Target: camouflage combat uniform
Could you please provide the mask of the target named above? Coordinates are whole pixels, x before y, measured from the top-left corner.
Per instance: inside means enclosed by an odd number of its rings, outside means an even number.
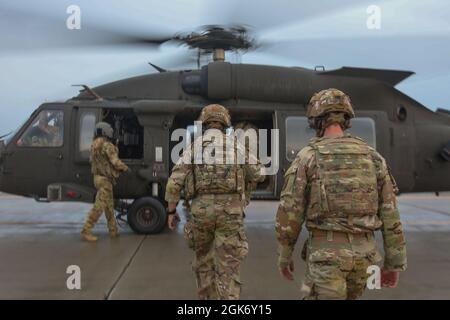
[[[279,243],[279,263],[280,269],[289,265],[296,242],[304,222],[309,232],[309,237],[303,249],[302,256],[307,266],[306,275],[302,289],[307,299],[355,299],[362,295],[368,278],[367,267],[377,263],[381,260],[374,238],[374,231],[381,230],[383,236],[385,253],[384,268],[390,271],[399,271],[407,269],[405,242],[394,192],[395,184],[383,157],[361,139],[346,135],[342,137],[330,137],[314,138],[309,145],[301,150],[285,175],[285,181],[276,220],[276,232]]]
[[[245,154],[246,164],[239,165],[221,164],[193,164],[193,148],[188,148],[181,159],[174,167],[167,184],[165,200],[171,203],[177,203],[180,198],[180,191],[193,189],[193,196],[191,208],[191,219],[185,226],[185,237],[188,241],[189,245],[195,252],[195,258],[193,264],[193,270],[196,276],[199,299],[239,299],[241,290],[240,273],[240,264],[247,255],[248,251],[248,245],[243,223],[243,210],[245,206],[245,187],[246,183],[264,180],[261,171],[262,167],[256,158],[250,159],[251,155]],[[245,152],[243,147],[239,144],[235,143],[233,148],[226,149],[221,156],[216,155],[216,159],[234,159],[239,152]],[[214,146],[216,140],[208,135],[208,129],[203,136],[202,150]],[[231,138],[222,133],[224,141]]]
[[[112,236],[117,235],[118,230],[114,213],[113,186],[120,173],[128,170],[128,168],[118,157],[118,148],[104,137],[100,137],[95,139],[91,146],[90,156],[91,170],[94,177],[94,184],[97,191],[94,205],[87,217],[82,233],[89,234],[103,212],[105,212],[109,231]]]

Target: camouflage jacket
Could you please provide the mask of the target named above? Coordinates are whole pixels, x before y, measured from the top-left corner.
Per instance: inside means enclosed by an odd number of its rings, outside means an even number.
[[[281,199],[276,218],[276,234],[280,246],[279,250],[280,254],[279,261],[280,267],[286,266],[290,262],[293,251],[304,221],[308,230],[317,229],[355,233],[370,232],[381,229],[384,241],[385,255],[384,267],[389,270],[406,270],[406,253],[405,242],[394,190],[395,183],[388,169],[384,158],[372,148],[368,146],[360,139],[347,136],[336,138],[314,138],[311,143],[300,151],[286,173],[283,189],[281,193]],[[366,213],[354,216],[351,220],[338,214],[324,215],[318,218],[312,198],[323,191],[313,185],[317,181],[318,173],[316,146],[323,142],[336,142],[345,147],[356,145],[362,148],[364,144],[373,163],[376,198],[379,201],[372,206],[377,209],[372,215],[369,209]],[[341,183],[333,185],[342,192],[345,200],[345,192],[349,193],[343,180],[348,177],[339,177]],[[315,207],[319,207],[318,211],[323,210],[323,206],[319,203]],[[364,184],[364,188],[371,190],[368,186]],[[353,203],[349,203],[349,207],[353,207]],[[325,201],[330,203],[330,197]],[[359,201],[364,202],[365,198]],[[363,167],[367,169],[367,164]]]
[[[98,175],[103,176],[107,178],[113,182],[120,176],[120,172],[127,171],[128,167],[118,158],[118,148],[112,143],[103,137],[99,137],[94,140],[91,146],[90,155],[91,171],[93,175]]]
[[[194,143],[188,147],[172,170],[171,176],[169,177],[166,188],[165,200],[172,203],[175,203],[179,201],[181,196],[181,192],[187,190],[197,190],[196,185],[200,183],[192,176],[197,176],[197,174],[211,166],[201,166],[195,163],[195,150]],[[235,150],[237,157],[242,156],[245,162],[242,164],[235,165],[243,169],[243,175],[238,176],[245,181],[236,181],[236,183],[243,187],[236,191],[241,194],[243,200],[245,201],[245,186],[251,183],[259,182],[264,180],[262,173],[263,166],[256,157],[245,152],[245,148],[237,142]],[[204,149],[209,143],[208,138],[205,133],[202,138],[202,145]],[[223,134],[223,139],[229,139],[225,134]]]

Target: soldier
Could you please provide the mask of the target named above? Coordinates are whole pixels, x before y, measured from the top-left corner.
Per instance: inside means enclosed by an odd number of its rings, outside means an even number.
[[[302,288],[306,299],[355,299],[361,296],[365,288],[368,275],[367,268],[381,260],[374,237],[374,231],[381,230],[383,236],[385,253],[384,264],[381,274],[381,283],[383,287],[396,287],[399,277],[399,271],[405,270],[407,265],[405,242],[395,195],[395,183],[389,171],[384,158],[361,139],[343,133],[350,125],[350,119],[355,116],[348,96],[336,89],[327,89],[319,92],[312,97],[307,110],[310,126],[316,130],[317,138],[313,138],[309,144],[301,150],[286,173],[276,220],[276,232],[279,245],[279,267],[281,275],[288,280],[293,280],[293,265],[292,254],[304,221],[309,232],[309,236],[302,251],[302,257],[306,262],[306,275]]]
[[[226,130],[230,125],[230,116],[227,109],[220,105],[214,104],[205,107],[202,111],[199,119],[206,127],[202,137],[195,140],[193,145],[185,152],[174,168],[167,184],[165,198],[168,203],[168,225],[170,229],[174,230],[179,219],[176,209],[182,188],[193,197],[191,207],[191,220],[185,227],[185,236],[189,241],[189,245],[195,252],[195,259],[193,263],[193,270],[196,276],[199,299],[239,299],[241,290],[240,273],[240,265],[248,252],[248,244],[243,225],[243,210],[245,206],[245,191],[244,187],[247,182],[255,182],[263,180],[262,167],[254,156],[245,153],[245,147],[236,143],[237,138],[226,134]],[[205,150],[215,150],[216,154],[214,161],[198,164],[196,150],[196,143],[200,144],[201,157]],[[245,164],[238,164],[236,160],[230,164],[226,159],[234,159],[245,154]],[[234,142],[230,148],[228,143],[233,140]]]
[[[110,235],[113,239],[119,235],[116,220],[114,215],[113,186],[120,173],[130,169],[118,158],[118,148],[111,142],[113,137],[113,129],[108,123],[100,122],[96,125],[96,131],[90,154],[91,171],[94,176],[94,184],[97,190],[96,198],[94,205],[87,218],[81,234],[84,240],[92,242],[97,241],[97,237],[93,235],[91,231],[97,221],[104,211]]]

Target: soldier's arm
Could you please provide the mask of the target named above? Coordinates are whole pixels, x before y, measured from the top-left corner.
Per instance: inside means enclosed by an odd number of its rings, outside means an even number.
[[[279,243],[279,260],[278,262],[280,269],[288,266],[291,261],[293,251],[305,219],[305,205],[306,201],[305,197],[307,185],[307,168],[312,160],[312,158],[302,158],[306,152],[300,153],[286,173],[284,179],[284,185],[281,193],[280,202],[276,217],[276,236]]]
[[[103,149],[113,167],[117,170],[120,171],[126,171],[128,170],[128,166],[123,163],[118,157],[117,149],[116,148],[112,143],[108,142],[106,143],[105,143]]]
[[[185,184],[186,178],[189,173],[192,169],[191,158],[191,152],[186,151],[173,168],[171,175],[168,180],[166,187],[165,199],[169,204],[169,211],[171,211],[177,204],[180,199],[180,194]],[[190,148],[187,149],[190,150]]]
[[[384,268],[389,271],[401,271],[406,270],[407,264],[405,239],[401,222],[392,180],[385,161],[380,155],[377,155],[378,161],[378,181],[379,207],[378,214],[383,224],[381,231],[383,236],[385,256],[384,264]]]
[[[264,181],[265,177],[263,173],[263,171],[264,167],[256,156],[250,153],[246,152],[245,155],[245,159],[244,172],[246,185],[250,185],[258,183]]]

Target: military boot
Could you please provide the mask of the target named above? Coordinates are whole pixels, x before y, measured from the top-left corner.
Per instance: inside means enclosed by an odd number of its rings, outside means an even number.
[[[91,233],[92,232],[82,231],[81,234],[82,239],[89,242],[95,242],[99,239]]]
[[[118,230],[116,229],[114,230],[110,230],[109,232],[110,238],[118,238],[120,235]]]

